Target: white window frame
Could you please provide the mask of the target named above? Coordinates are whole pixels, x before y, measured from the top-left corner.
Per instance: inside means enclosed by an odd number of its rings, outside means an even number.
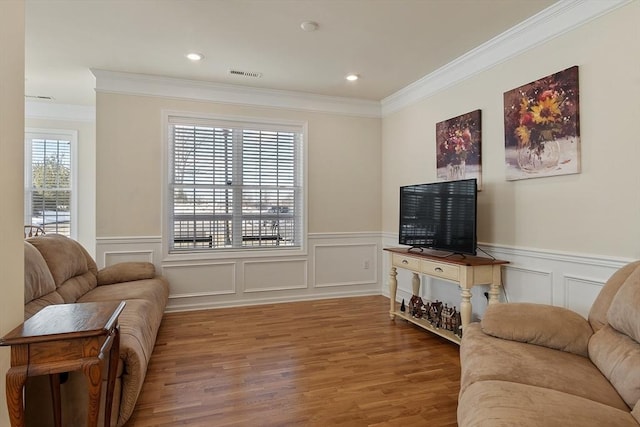
[[[162,156],[163,189],[162,194],[162,216],[163,236],[162,240],[163,260],[170,261],[208,259],[278,257],[307,256],[308,215],[307,211],[308,201],[307,168],[308,164],[307,151],[307,122],[295,121],[283,119],[260,118],[241,116],[229,116],[206,113],[202,113],[168,110],[163,110],[162,115],[162,139],[163,143]],[[239,126],[243,124],[259,125],[265,129],[274,128],[294,128],[302,135],[299,148],[300,154],[302,185],[302,193],[299,203],[301,207],[301,241],[299,246],[293,247],[284,246],[280,247],[242,248],[233,248],[213,250],[203,250],[195,249],[183,252],[170,252],[171,244],[171,202],[170,191],[171,175],[169,154],[171,149],[171,121],[178,119],[195,123],[199,122],[208,123],[213,122]]]
[[[78,200],[78,186],[77,182],[78,168],[78,134],[77,130],[56,129],[26,128],[25,132],[24,181],[25,185],[24,202],[24,217],[25,225],[29,225],[31,222],[30,218],[32,197],[31,199],[32,181],[32,139],[70,140],[71,191],[70,222],[70,237],[74,239],[78,239],[78,216],[77,212]]]

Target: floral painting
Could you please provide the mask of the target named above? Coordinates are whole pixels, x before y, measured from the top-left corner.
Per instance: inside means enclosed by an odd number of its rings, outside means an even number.
[[[437,164],[437,179],[448,181],[462,179],[476,178],[479,189],[481,185],[481,110],[477,110],[440,122],[436,124]]]
[[[579,173],[580,167],[579,106],[578,67],[575,66],[504,93],[505,157],[508,180],[513,180],[569,174]]]

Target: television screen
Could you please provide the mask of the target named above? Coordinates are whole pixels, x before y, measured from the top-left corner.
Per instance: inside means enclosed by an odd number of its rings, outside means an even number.
[[[476,235],[477,185],[475,178],[463,180],[404,186],[400,188],[400,200],[399,243],[405,245],[418,248],[426,248],[464,254],[476,255],[477,239]]]

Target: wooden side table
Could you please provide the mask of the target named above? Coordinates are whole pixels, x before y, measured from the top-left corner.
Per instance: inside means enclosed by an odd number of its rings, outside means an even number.
[[[89,402],[87,426],[97,427],[102,383],[103,366],[107,357],[109,365],[107,380],[104,426],[110,426],[111,411],[119,354],[120,339],[118,325],[118,319],[126,302],[110,301],[106,302],[63,304],[47,306],[5,336],[0,339],[0,346],[11,346],[11,366],[6,375],[6,395],[11,427],[25,427],[23,390],[27,377],[39,375],[50,375],[52,390],[55,425],[61,427],[60,385],[58,373],[81,370],[87,379],[88,383]]]

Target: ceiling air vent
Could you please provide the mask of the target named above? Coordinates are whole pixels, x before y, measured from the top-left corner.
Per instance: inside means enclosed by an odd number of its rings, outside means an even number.
[[[230,75],[258,78],[262,77],[262,73],[256,72],[250,72],[232,69],[228,71]]]

